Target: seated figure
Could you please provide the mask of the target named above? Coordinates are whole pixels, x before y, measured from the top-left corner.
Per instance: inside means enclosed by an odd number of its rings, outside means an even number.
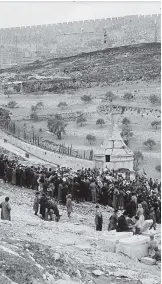
[[[155,249],[157,246],[157,242],[154,237],[154,235],[150,235],[150,241],[148,249],[148,255],[149,257],[153,257],[153,256],[155,253]]]
[[[118,210],[115,209],[113,215],[111,215],[111,217],[109,219],[108,231],[115,230],[116,230],[118,221],[118,215],[117,217]]]

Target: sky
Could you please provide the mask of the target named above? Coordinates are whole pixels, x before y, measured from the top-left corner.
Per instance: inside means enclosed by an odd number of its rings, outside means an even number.
[[[4,1],[0,1],[0,28],[37,25],[42,24],[49,24],[63,22],[75,21],[93,19],[117,17],[128,15],[136,15],[157,14],[161,13],[161,1],[103,1],[105,2],[99,1],[94,2],[84,1],[85,2],[77,1],[50,1],[52,2],[44,1],[37,1],[39,2],[30,1],[18,2],[14,1],[10,2]]]

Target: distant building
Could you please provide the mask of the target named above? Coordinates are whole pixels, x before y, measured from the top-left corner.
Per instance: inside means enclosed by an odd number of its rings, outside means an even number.
[[[120,134],[120,132],[117,125],[117,122],[115,122],[115,116],[116,115],[112,114],[112,127],[111,131],[108,135],[104,141],[96,151],[94,155],[95,165],[96,168],[105,169],[106,167],[109,169],[119,170],[122,169],[126,169],[130,171],[133,171],[133,162],[134,158],[133,153],[126,145],[123,140]]]

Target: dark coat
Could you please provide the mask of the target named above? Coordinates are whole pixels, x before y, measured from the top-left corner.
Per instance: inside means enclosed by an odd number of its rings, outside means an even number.
[[[124,215],[121,215],[118,219],[118,225],[117,230],[118,232],[127,231],[129,230],[129,228]]]
[[[136,215],[137,206],[135,202],[131,200],[127,205],[126,208],[127,213],[130,218],[131,218]]]

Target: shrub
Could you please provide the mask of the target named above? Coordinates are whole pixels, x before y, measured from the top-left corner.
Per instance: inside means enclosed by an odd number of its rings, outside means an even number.
[[[153,94],[151,95],[150,95],[149,99],[152,104],[161,104],[161,100],[160,97],[157,96]]]
[[[96,121],[97,126],[99,124],[102,128],[103,124],[105,124],[105,123],[104,119],[100,118]]]
[[[38,116],[36,112],[32,112],[30,116],[30,119],[34,121],[38,121]]]
[[[69,105],[65,102],[60,102],[58,105],[58,107],[63,109],[64,108],[68,106]]]
[[[122,125],[123,124],[127,125],[131,123],[129,119],[125,117],[122,121]]]
[[[124,99],[129,101],[133,99],[133,94],[129,92],[126,92],[123,97]]]
[[[62,134],[65,134],[65,129],[67,125],[63,119],[62,119],[60,115],[56,114],[53,118],[48,119],[47,125],[49,130],[57,136],[57,138],[61,140],[62,138]]]
[[[86,138],[91,145],[93,141],[94,143],[96,139],[96,137],[90,134],[89,133],[86,137]]]
[[[139,151],[135,151],[134,154],[134,160],[135,160],[139,162],[141,160],[143,160],[143,154]]]
[[[15,108],[17,104],[16,101],[10,101],[7,106],[9,108]]]
[[[91,101],[92,99],[91,95],[83,95],[81,98],[81,100],[85,102],[86,103]]]
[[[115,101],[116,96],[115,95],[112,91],[110,91],[106,93],[105,96],[104,100],[107,101],[109,100],[111,103],[114,99]]]
[[[152,150],[152,149],[156,144],[156,142],[152,139],[148,138],[143,144],[147,147],[150,149],[148,150]]]
[[[157,130],[158,126],[162,125],[161,124],[161,121],[153,121],[151,124],[151,126],[156,128]]]
[[[78,122],[76,123],[81,125],[82,128],[84,122],[85,123],[87,121],[85,117],[81,116],[79,117],[78,117],[76,122]]]
[[[161,165],[157,165],[155,168],[156,171],[161,172]]]

